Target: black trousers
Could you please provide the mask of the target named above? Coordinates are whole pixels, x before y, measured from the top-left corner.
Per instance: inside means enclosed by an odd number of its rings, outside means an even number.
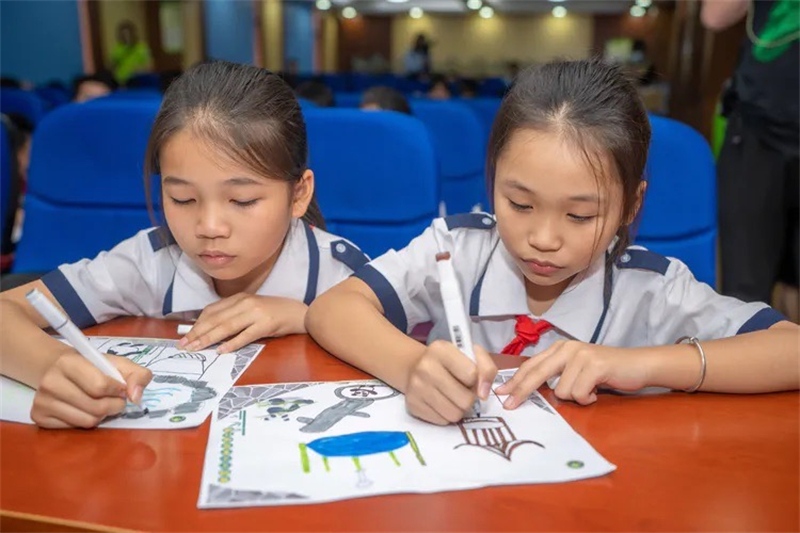
[[[797,155],[787,154],[766,144],[756,133],[745,126],[738,112],[734,112],[729,119],[724,143],[719,157],[717,169],[719,209],[719,231],[721,258],[721,293],[747,301],[761,301],[769,303],[774,283],[779,280],[797,286],[798,282],[800,235],[798,227],[800,222],[799,199],[800,168]]]

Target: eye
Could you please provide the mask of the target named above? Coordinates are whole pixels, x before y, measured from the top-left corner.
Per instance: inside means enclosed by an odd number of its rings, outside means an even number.
[[[512,208],[513,209],[517,211],[526,211],[532,209],[532,206],[528,205],[519,204],[509,199],[508,200]]]
[[[573,214],[568,214],[569,217],[573,220],[577,222],[587,222],[595,218],[597,215],[582,216]]]
[[[171,201],[175,204],[178,205],[188,205],[194,202],[195,200],[190,198],[188,199],[179,199],[174,197],[170,197]]]
[[[256,204],[259,200],[258,198],[255,199],[243,201],[237,200],[231,200],[232,203],[238,207],[250,207]]]

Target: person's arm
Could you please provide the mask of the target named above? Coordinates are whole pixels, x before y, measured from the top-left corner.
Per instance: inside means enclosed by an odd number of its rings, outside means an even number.
[[[33,308],[25,298],[25,294],[35,287],[63,311],[43,282],[38,280],[22,286],[0,293],[0,333],[0,355],[0,373],[37,389],[44,372],[62,355],[70,351],[69,347],[44,332],[43,328],[47,327],[47,323]]]
[[[732,26],[742,19],[746,14],[751,0],[703,0],[701,11],[701,21],[706,28],[713,31],[720,31]]]
[[[744,393],[758,393],[800,389],[800,326],[787,321],[775,323],[770,329],[709,341],[701,341],[707,362],[706,378],[699,390],[711,392]],[[648,384],[682,390],[693,386],[697,381],[700,369],[700,357],[695,345],[687,345],[659,347],[646,349],[649,366]],[[682,351],[683,355],[679,356],[678,351]]]
[[[324,348],[346,362],[380,379],[400,391],[405,393],[411,371],[418,362],[425,350],[424,346],[393,326],[384,316],[384,310],[377,296],[364,281],[354,277],[346,280],[318,297],[312,304],[307,312],[305,326],[310,335]]]

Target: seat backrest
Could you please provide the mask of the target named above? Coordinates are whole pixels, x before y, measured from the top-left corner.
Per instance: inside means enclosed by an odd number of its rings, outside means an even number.
[[[399,249],[424,230],[437,215],[440,196],[436,161],[432,144],[425,126],[413,117],[393,112],[366,113],[358,110],[329,108],[304,110],[308,130],[310,167],[315,173],[318,199],[329,230],[350,239],[373,258],[392,248]]]
[[[14,272],[40,272],[49,270],[63,263],[94,256],[99,252],[110,248],[139,230],[152,225],[146,206],[143,182],[143,167],[146,145],[159,105],[159,101],[100,99],[83,104],[70,104],[54,110],[41,123],[34,134],[22,237],[18,244]]]
[[[636,242],[661,253],[679,258],[689,266],[697,278],[713,286],[715,281],[715,253],[717,226],[716,180],[715,165],[712,152],[706,140],[696,131],[684,124],[668,118],[651,115],[652,137],[646,171],[647,187]]]
[[[0,88],[0,112],[7,114],[13,113],[21,115],[25,117],[35,126],[41,120],[45,113],[44,104],[40,97],[33,92],[14,88]]]
[[[486,150],[484,129],[475,114],[462,103],[454,101],[438,101],[422,99],[411,99],[410,104],[414,115],[420,119],[429,130],[440,166],[440,174],[442,182],[442,199],[446,205],[446,211],[450,214],[470,211],[474,207],[479,204],[483,210],[489,210],[485,187],[484,172]]]
[[[360,104],[364,93],[356,92],[336,92],[334,95],[335,106],[342,108],[358,108]]]
[[[15,187],[15,180],[17,179],[16,158],[12,141],[12,137],[5,120],[0,120],[0,254],[4,255],[12,252],[11,237],[17,204],[17,199],[15,195],[18,191],[18,187]]]

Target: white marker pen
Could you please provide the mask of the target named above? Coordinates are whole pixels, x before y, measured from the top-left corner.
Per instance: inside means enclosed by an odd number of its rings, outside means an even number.
[[[474,352],[470,329],[457,279],[451,260],[449,251],[436,254],[437,268],[439,273],[441,294],[451,340],[461,352],[465,354],[472,362],[477,364]],[[481,407],[480,398],[476,398],[473,406],[474,416],[481,417]]]

